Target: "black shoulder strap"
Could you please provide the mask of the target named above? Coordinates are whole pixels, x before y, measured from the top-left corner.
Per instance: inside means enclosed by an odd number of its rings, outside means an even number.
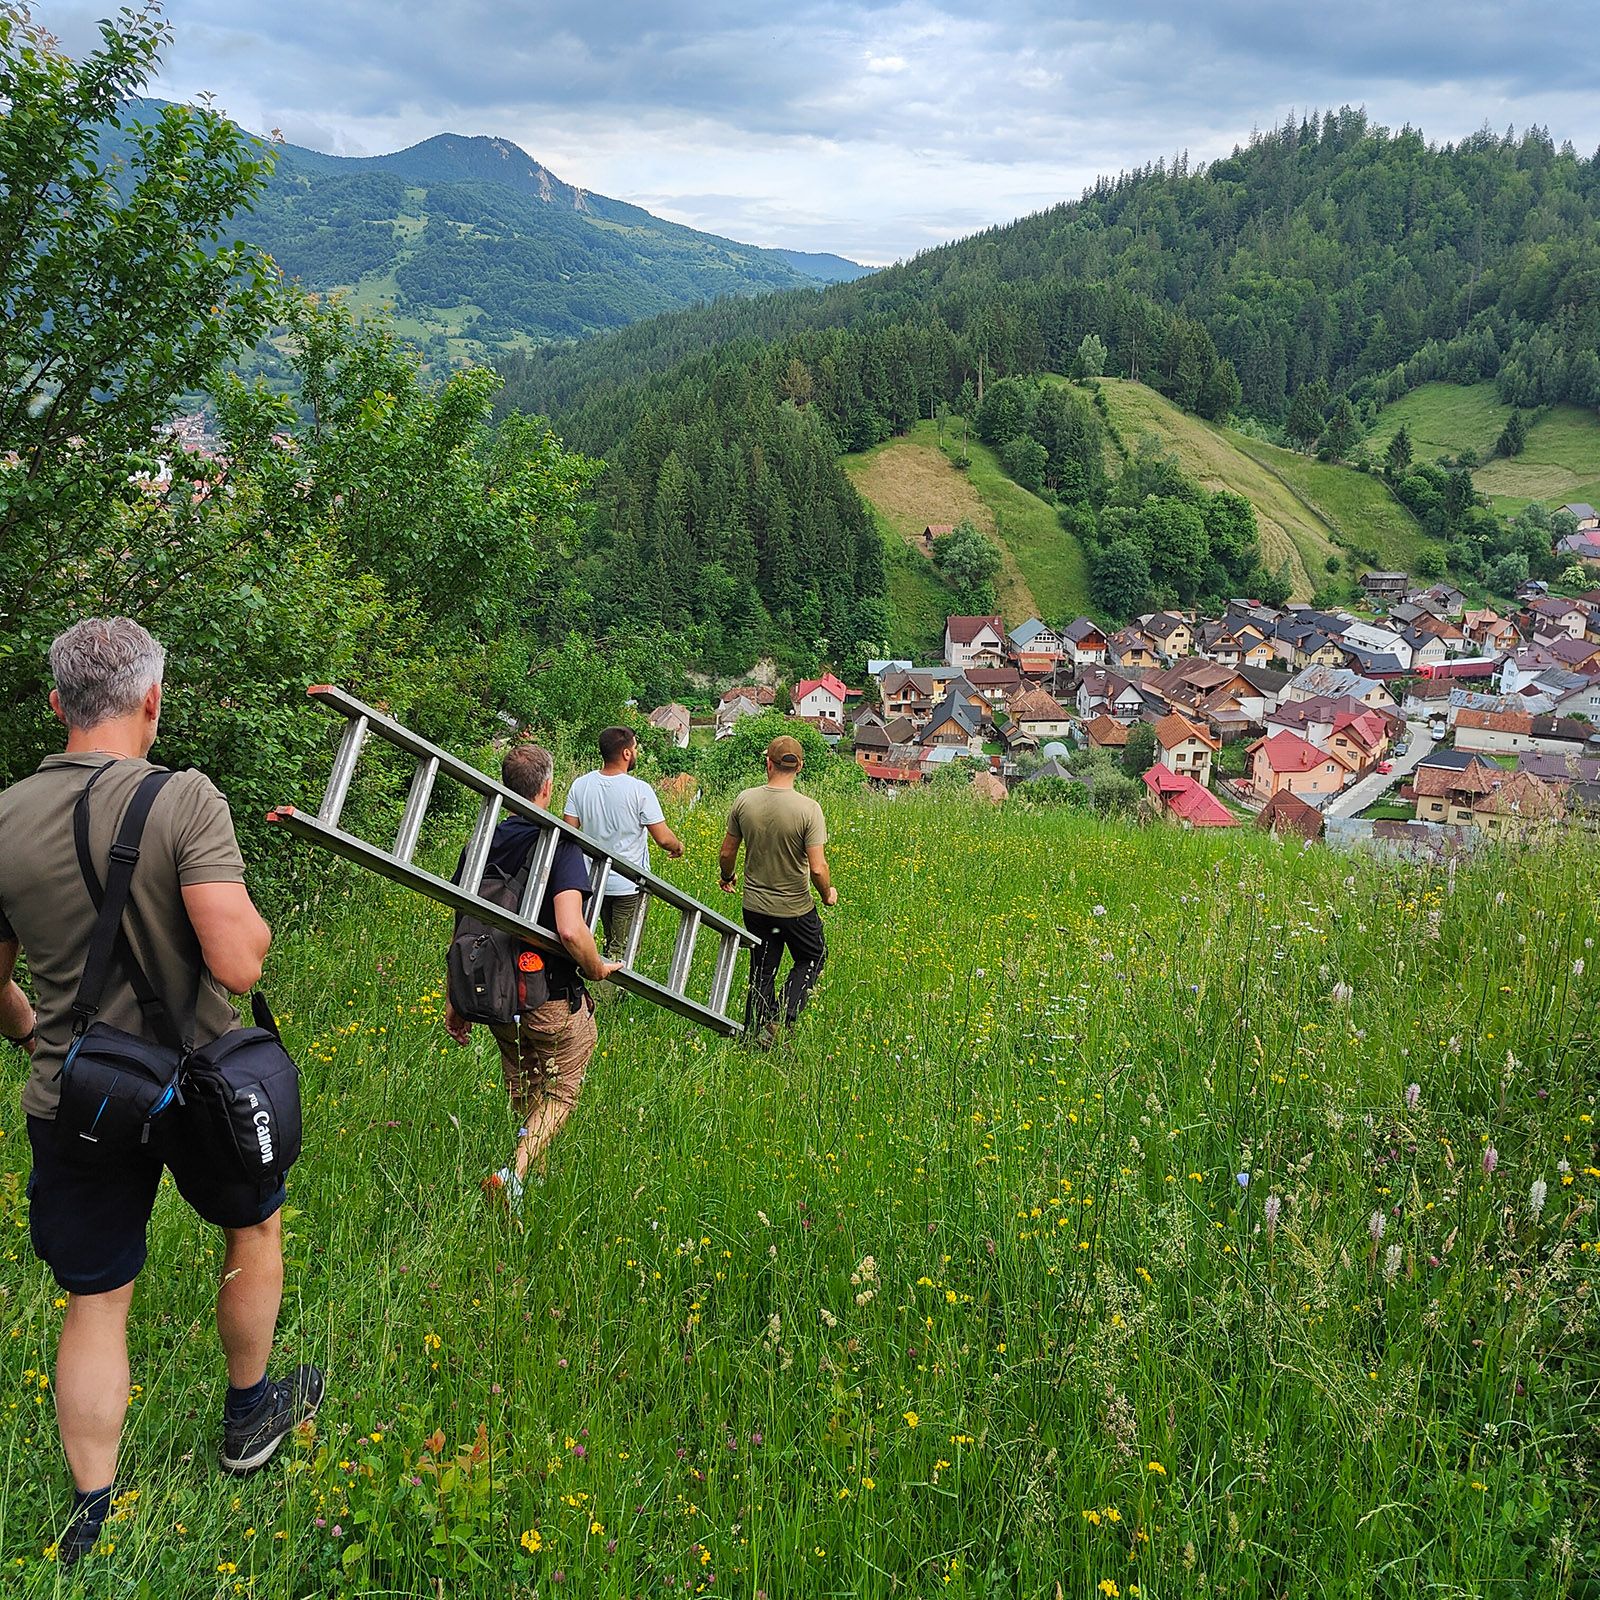
[[[103,889],[93,865],[88,845],[89,794],[106,767],[101,768],[93,775],[79,796],[74,815],[74,836],[80,867],[98,912],[79,989],[72,1006],[75,1033],[82,1033],[98,1010],[114,954],[121,959],[145,1018],[158,1040],[174,1049],[183,1045],[170,1016],[133,953],[122,926],[143,831],[159,790],[176,774],[163,770],[149,773],[142,779],[125,813],[111,852],[106,882]]]

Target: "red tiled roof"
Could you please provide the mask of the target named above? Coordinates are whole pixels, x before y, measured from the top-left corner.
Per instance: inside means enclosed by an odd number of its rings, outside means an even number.
[[[1482,711],[1471,709],[1463,709],[1457,713],[1457,728],[1464,728],[1527,735],[1532,732],[1532,718],[1528,713],[1513,711]]]
[[[1264,749],[1272,770],[1281,773],[1310,771],[1334,758],[1311,744],[1300,735],[1290,731],[1284,731],[1258,740],[1250,746],[1250,754]]]
[[[1157,763],[1144,774],[1144,783],[1160,800],[1163,809],[1197,827],[1213,827],[1236,826],[1237,820],[1213,794],[1188,775],[1174,773]]]

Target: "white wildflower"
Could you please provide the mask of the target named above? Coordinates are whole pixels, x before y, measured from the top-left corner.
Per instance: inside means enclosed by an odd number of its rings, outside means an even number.
[[[1382,1239],[1386,1224],[1386,1220],[1383,1212],[1374,1210],[1368,1223],[1368,1230],[1375,1246]]]
[[[1530,1213],[1535,1222],[1539,1219],[1546,1202],[1547,1192],[1547,1183],[1541,1178],[1534,1181],[1530,1189],[1529,1202]]]
[[[1384,1275],[1386,1284],[1392,1285],[1398,1274],[1403,1258],[1403,1252],[1401,1247],[1397,1242],[1389,1246],[1385,1254]]]

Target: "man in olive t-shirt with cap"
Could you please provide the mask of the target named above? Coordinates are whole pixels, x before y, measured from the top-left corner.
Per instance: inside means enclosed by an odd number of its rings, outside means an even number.
[[[766,752],[767,784],[740,792],[732,806],[719,855],[721,887],[731,893],[737,886],[735,867],[741,842],[745,847],[744,921],[761,942],[752,954],[747,1021],[759,1029],[752,1041],[764,1049],[774,1042],[780,1022],[794,1024],[823,968],[827,953],[824,929],[810,890],[814,886],[825,907],[838,903],[824,852],[828,832],[820,805],[794,788],[804,762],[804,749],[794,737],[783,735],[773,739]],[[780,1000],[775,991],[777,970],[786,948],[792,963]]]

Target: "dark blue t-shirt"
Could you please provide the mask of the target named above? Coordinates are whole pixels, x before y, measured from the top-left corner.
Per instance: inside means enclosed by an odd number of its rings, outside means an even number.
[[[562,891],[577,890],[588,900],[591,886],[590,861],[579,846],[564,835],[558,843],[548,887],[537,916],[538,923],[553,932],[556,926],[554,897]],[[507,878],[519,871],[542,831],[539,825],[520,817],[509,817],[499,822],[492,840],[487,864],[490,869]],[[546,955],[546,973],[553,989],[564,989],[577,976],[578,966],[568,955]],[[464,859],[457,866],[458,881]]]

